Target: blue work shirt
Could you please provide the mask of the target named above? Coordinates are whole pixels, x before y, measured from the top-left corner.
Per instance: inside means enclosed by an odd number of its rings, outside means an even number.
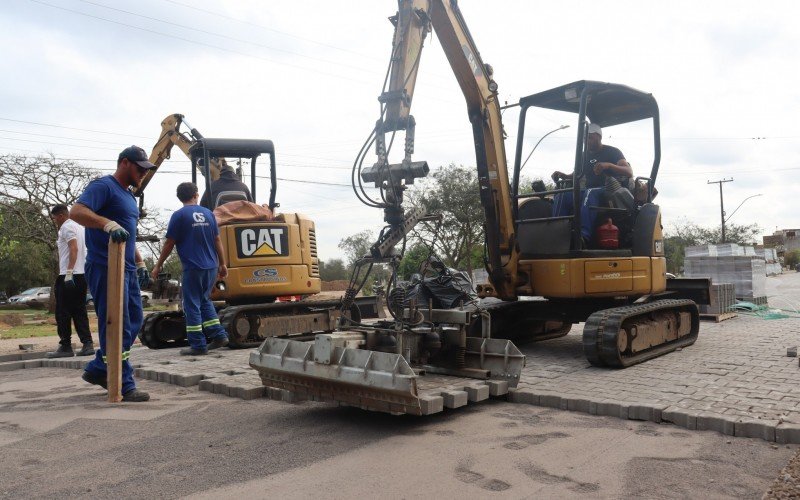
[[[134,196],[130,191],[122,186],[111,174],[91,181],[76,202],[82,204],[95,213],[119,224],[130,234],[126,243],[125,254],[125,264],[126,270],[135,270],[135,249],[136,231],[139,215],[139,210]],[[104,266],[108,265],[108,251],[109,235],[102,229],[85,228],[85,240],[87,252],[86,262]]]
[[[213,213],[206,208],[198,205],[186,205],[172,214],[167,229],[166,237],[175,241],[178,254],[184,269],[214,269],[218,267],[215,240],[220,233]]]

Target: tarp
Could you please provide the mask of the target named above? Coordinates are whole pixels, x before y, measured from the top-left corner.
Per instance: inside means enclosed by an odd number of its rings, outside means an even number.
[[[262,205],[242,200],[237,200],[218,206],[213,212],[219,226],[241,222],[267,222],[273,220],[274,215],[267,205]]]

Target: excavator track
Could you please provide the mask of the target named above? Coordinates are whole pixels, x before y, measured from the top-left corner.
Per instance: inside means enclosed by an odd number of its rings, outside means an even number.
[[[696,304],[690,300],[658,300],[647,303],[630,305],[598,311],[591,315],[586,321],[583,332],[583,346],[586,357],[593,366],[619,368],[625,368],[662,355],[692,344],[696,341],[699,331],[699,314]]]
[[[140,330],[138,336],[142,344],[147,347],[153,349],[158,349],[188,345],[185,336],[185,323],[182,311],[163,311],[150,314],[146,317]]]
[[[341,301],[337,299],[325,301],[309,301],[231,306],[222,309],[219,316],[220,322],[228,334],[231,348],[245,348],[258,347],[264,339],[272,337],[294,337],[317,332],[329,332],[335,329],[340,315],[339,308]]]

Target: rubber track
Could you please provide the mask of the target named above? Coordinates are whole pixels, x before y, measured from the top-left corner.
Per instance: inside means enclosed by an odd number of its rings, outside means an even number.
[[[583,332],[583,348],[588,361],[594,366],[618,368],[625,368],[668,353],[682,347],[691,345],[696,341],[699,331],[699,314],[696,304],[690,300],[680,300],[668,299],[655,301],[643,304],[636,304],[602,310],[594,313],[586,320]],[[666,310],[683,311],[691,312],[692,326],[689,334],[673,341],[653,347],[630,356],[623,357],[618,348],[617,342],[620,329],[624,322],[638,316]]]
[[[138,334],[139,339],[144,346],[153,349],[159,349],[187,345],[187,341],[165,341],[158,338],[155,329],[159,321],[165,318],[183,316],[182,311],[163,311],[150,314],[146,317]],[[180,333],[185,334],[183,330]]]
[[[277,316],[287,315],[286,313],[293,310],[304,312],[311,310],[338,308],[341,303],[340,299],[325,301],[308,301],[262,304],[256,304],[226,307],[220,311],[219,318],[221,324],[228,334],[229,338],[229,347],[234,348],[249,348],[259,346],[264,339],[262,338],[255,341],[247,341],[247,339],[238,338],[233,334],[234,330],[234,322],[237,316],[241,313],[255,313],[260,316],[279,315]]]

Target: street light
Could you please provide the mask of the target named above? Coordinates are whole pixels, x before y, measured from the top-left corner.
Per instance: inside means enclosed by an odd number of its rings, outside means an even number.
[[[569,127],[569,125],[561,125],[561,126],[548,132],[540,138],[522,164],[520,168],[520,172],[532,155],[538,146],[546,137],[555,132],[565,129]]]
[[[746,201],[750,199],[755,197],[762,196],[762,194],[758,194],[747,197],[740,204],[723,222],[727,222],[736,212]]]

